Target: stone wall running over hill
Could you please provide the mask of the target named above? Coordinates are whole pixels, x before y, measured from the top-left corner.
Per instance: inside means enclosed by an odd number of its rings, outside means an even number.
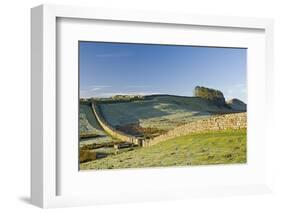
[[[198,133],[212,131],[224,130],[233,129],[243,129],[247,128],[247,114],[245,113],[234,113],[232,114],[228,114],[224,115],[216,116],[210,118],[199,120],[177,127],[174,129],[164,134],[154,138],[150,140],[146,140],[144,144],[145,147],[151,146],[166,140],[181,136],[190,134],[194,133]]]
[[[116,138],[120,139],[120,140],[132,143],[136,142],[133,140],[136,139],[132,136],[126,134],[117,130],[110,125],[104,118],[100,109],[98,105],[99,104],[94,101],[92,103],[92,108],[95,116],[97,120],[101,126],[104,130],[106,132],[113,137]]]

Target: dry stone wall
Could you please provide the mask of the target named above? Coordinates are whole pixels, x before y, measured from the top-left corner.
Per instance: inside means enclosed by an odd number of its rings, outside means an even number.
[[[92,103],[92,108],[95,116],[98,122],[104,130],[106,132],[110,135],[115,138],[117,138],[123,141],[134,143],[134,137],[131,136],[117,130],[110,125],[103,117],[102,113],[99,108],[98,104],[94,101]]]
[[[239,129],[243,129],[247,128],[247,115],[244,111],[244,113],[238,113],[222,115],[196,121],[177,127],[174,129],[162,135],[156,137],[150,140],[146,140],[144,144],[145,147],[147,147],[176,137],[190,134],[194,133],[198,133],[211,131],[226,130],[231,129],[235,130]]]

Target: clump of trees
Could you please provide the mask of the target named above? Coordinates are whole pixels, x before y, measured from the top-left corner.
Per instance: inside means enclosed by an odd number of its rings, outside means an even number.
[[[90,104],[92,101],[90,98],[80,98],[80,104]]]
[[[144,99],[144,97],[140,95],[116,95],[111,97],[112,100],[121,101],[129,101],[140,100]]]
[[[111,103],[128,102],[142,100],[146,99],[145,98],[145,96],[139,95],[114,95],[116,96],[108,97],[104,97],[80,98],[80,104],[90,104],[95,101],[101,103]]]
[[[211,102],[219,106],[225,106],[226,104],[226,102],[223,93],[221,91],[205,87],[197,86],[196,86],[194,90],[194,96],[202,98]]]

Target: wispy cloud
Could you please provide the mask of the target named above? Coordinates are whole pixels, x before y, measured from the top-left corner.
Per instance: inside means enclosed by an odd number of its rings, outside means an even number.
[[[235,89],[237,89],[240,93],[244,93],[245,95],[246,91],[246,85],[244,84],[238,84],[234,85]]]
[[[98,85],[94,86],[91,86],[89,90],[92,91],[96,91],[101,90],[106,88],[110,88],[113,86],[105,85]]]
[[[226,98],[226,99],[230,100],[228,99],[236,98],[240,99],[245,102],[247,102],[246,94],[247,90],[246,89],[246,85],[244,84],[235,84],[233,85],[229,85],[223,88],[225,89],[222,90]]]
[[[113,87],[109,85],[94,85],[92,86],[88,86],[84,88],[81,88],[80,93],[81,97],[91,97],[96,96],[96,94],[109,89]]]
[[[233,93],[233,89],[228,89],[227,92],[228,95],[232,95]]]

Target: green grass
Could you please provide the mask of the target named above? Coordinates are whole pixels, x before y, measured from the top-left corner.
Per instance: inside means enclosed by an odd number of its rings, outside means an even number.
[[[230,130],[228,131],[220,131],[183,136],[168,140],[147,148],[140,148],[130,151],[125,152],[105,158],[85,163],[80,164],[80,170],[97,169],[109,169],[132,168],[179,166],[199,165],[222,164],[246,163],[246,130]]]

